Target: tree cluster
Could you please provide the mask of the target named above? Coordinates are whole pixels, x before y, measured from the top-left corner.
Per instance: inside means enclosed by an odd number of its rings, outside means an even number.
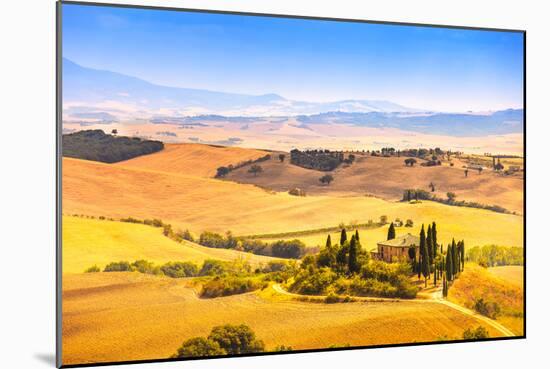
[[[370,259],[369,253],[362,248],[358,230],[349,239],[346,230],[342,229],[338,243],[333,243],[329,234],[325,246],[318,255],[309,255],[304,258],[290,288],[292,290],[299,293],[313,295],[326,294],[333,296],[332,300],[342,300],[337,295],[347,295],[393,297],[412,298],[416,296],[417,289],[409,280],[410,269],[406,263],[396,263],[392,264]]]
[[[351,163],[355,160],[355,156],[351,154],[346,159],[343,151],[318,150],[309,150],[301,151],[297,149],[293,149],[290,153],[290,163],[308,169],[313,169],[321,171],[331,171],[337,168],[341,164],[345,162],[347,163]]]
[[[160,141],[146,140],[136,137],[130,137],[111,135],[105,133],[101,130],[86,130],[62,135],[62,146],[63,156],[107,163],[113,163],[131,159],[140,156],[154,153],[163,150],[164,144]]]
[[[231,232],[227,231],[225,236],[214,232],[205,231],[201,233],[196,242],[204,246],[214,248],[235,249],[233,250],[248,252],[260,255],[270,256],[283,258],[298,259],[306,254],[306,247],[304,243],[298,239],[290,240],[278,240],[270,243],[259,240],[234,237]]]
[[[186,340],[172,357],[177,358],[202,357],[226,355],[234,355],[263,352],[265,348],[263,341],[257,339],[255,334],[249,326],[243,324],[241,325],[227,325],[214,327],[208,337],[197,337]]]
[[[494,245],[486,245],[481,247],[477,246],[470,248],[466,254],[466,260],[477,263],[484,267],[488,267],[510,265],[524,265],[524,249],[521,247],[510,247]]]
[[[417,258],[415,246],[409,249],[409,256],[411,260],[413,270],[417,275],[419,279],[423,276],[426,288],[429,279],[433,278],[434,287],[438,281],[441,281],[443,292],[443,296],[446,297],[450,285],[464,269],[465,257],[465,250],[464,241],[457,242],[453,239],[451,244],[449,244],[446,251],[443,250],[443,244],[438,242],[437,229],[437,224],[434,222],[428,225],[426,230],[423,224],[420,233],[419,254]]]

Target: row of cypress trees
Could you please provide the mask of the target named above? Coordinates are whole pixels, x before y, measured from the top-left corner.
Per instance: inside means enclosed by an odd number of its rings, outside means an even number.
[[[409,256],[412,260],[413,266],[413,271],[417,273],[418,278],[424,277],[426,288],[427,286],[427,281],[433,275],[434,286],[437,285],[438,280],[442,280],[443,288],[443,295],[447,297],[448,288],[450,283],[457,278],[458,274],[464,270],[465,254],[464,240],[456,242],[453,237],[452,243],[448,245],[446,252],[443,249],[443,244],[438,244],[436,223],[428,224],[427,231],[423,224],[420,233],[419,255],[418,262],[416,260],[416,250],[413,246],[409,251]]]

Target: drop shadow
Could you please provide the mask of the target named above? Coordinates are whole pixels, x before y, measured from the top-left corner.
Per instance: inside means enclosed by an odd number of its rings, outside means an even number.
[[[55,354],[49,353],[35,353],[34,356],[34,358],[53,367],[57,366],[56,365],[56,358]]]

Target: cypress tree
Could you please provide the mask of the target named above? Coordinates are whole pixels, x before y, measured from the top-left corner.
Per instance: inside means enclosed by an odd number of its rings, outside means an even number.
[[[336,253],[336,262],[340,270],[345,270],[347,266],[348,263],[349,243],[348,241],[345,241],[343,245],[340,246]]]
[[[419,247],[420,249],[420,253],[422,257],[422,259],[426,259],[426,262],[429,263],[429,256],[427,252],[425,252],[426,250],[426,238],[425,233],[424,226],[423,224],[421,229],[420,236],[420,243]]]
[[[396,236],[395,231],[394,225],[393,222],[391,222],[389,227],[387,236],[387,240],[390,240],[395,239]]]
[[[445,298],[447,297],[448,289],[447,280],[445,274],[443,277],[443,289],[442,293]]]
[[[416,270],[416,247],[415,249],[414,245],[411,245],[408,250],[408,254],[409,258],[411,261],[412,268],[412,272],[413,274]]]
[[[424,244],[424,256],[422,259],[422,273],[425,279],[425,287],[427,287],[427,280],[430,274],[430,267],[429,263],[427,245],[425,241]]]
[[[341,231],[340,244],[342,247],[344,244],[347,240],[347,234],[345,229],[344,227]]]
[[[449,244],[447,251],[446,258],[445,256],[446,262],[446,277],[447,281],[451,281],[452,279],[452,271],[453,269],[452,264],[452,260],[451,247]]]
[[[416,264],[417,270],[418,279],[420,279],[421,275],[421,269],[423,256],[421,255],[423,254],[421,248],[420,251],[417,266]]]
[[[429,264],[432,264],[434,256],[433,253],[432,236],[431,225],[428,225],[427,231],[426,234],[426,244],[428,252],[429,258]]]
[[[432,229],[431,227],[432,235],[432,241],[434,252],[434,257],[438,256],[437,255],[438,248],[437,245],[437,233],[435,220],[432,224]]]
[[[437,286],[437,280],[438,268],[437,264],[435,264],[434,275],[434,286]]]
[[[357,242],[355,236],[352,236],[350,243],[349,249],[348,268],[348,269],[350,273],[354,273],[358,272],[358,264],[357,257],[358,253],[357,246]]]
[[[465,270],[464,269],[465,259],[465,244],[463,239],[461,242],[461,271]]]
[[[355,237],[356,241],[359,242],[360,240],[358,231],[356,228]]]
[[[332,249],[331,237],[330,234],[329,234],[326,241],[326,248],[330,250],[331,249]]]
[[[458,274],[458,270],[460,266],[458,264],[458,251],[456,245],[455,239],[453,237],[453,242],[451,245],[451,246],[453,253],[452,252],[453,258],[453,279]]]

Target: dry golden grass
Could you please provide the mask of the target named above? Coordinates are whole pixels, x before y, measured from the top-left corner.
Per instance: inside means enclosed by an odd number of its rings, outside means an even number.
[[[320,184],[319,179],[324,173],[314,170],[306,169],[290,164],[288,153],[285,162],[281,163],[276,153],[269,161],[260,163],[264,172],[256,177],[248,172],[249,166],[234,170],[226,178],[236,182],[253,184],[279,191],[286,191],[295,187],[305,190],[308,195],[362,195],[369,194],[389,200],[401,200],[405,188],[417,188],[430,191],[429,184],[433,181],[436,190],[433,194],[445,199],[447,192],[454,192],[459,200],[471,201],[489,205],[498,205],[521,214],[523,210],[523,179],[522,175],[506,176],[487,170],[480,174],[471,169],[467,178],[464,174],[463,163],[454,159],[456,165],[452,167],[445,163],[441,166],[429,167],[416,166],[408,167],[404,165],[404,158],[392,157],[388,158],[365,156],[356,153],[357,161],[351,166],[342,166],[331,173],[335,179],[329,186]],[[518,161],[522,159],[508,159]]]
[[[391,302],[332,304],[307,303],[280,298],[270,298],[267,293],[253,293],[214,299],[199,299],[186,280],[179,280],[133,273],[94,273],[92,274],[66,275],[63,280],[63,364],[167,358],[174,353],[184,340],[197,336],[206,336],[215,325],[244,323],[250,326],[265,343],[268,350],[272,350],[279,344],[289,345],[296,349],[326,348],[332,345],[369,345],[435,341],[439,339],[461,339],[464,329],[484,325],[493,337],[499,336],[499,332],[473,318],[438,303]]]
[[[472,263],[466,265],[465,270],[453,284],[449,291],[448,297],[450,301],[457,303],[473,310],[476,299],[481,298],[489,302],[496,302],[503,313],[496,320],[519,335],[523,334],[523,320],[524,312],[523,297],[523,286],[517,284],[517,281],[510,282],[508,277],[504,279],[496,276],[490,271]]]
[[[524,270],[523,266],[501,266],[497,267],[493,267],[487,269],[490,273],[512,284],[519,286],[523,286],[524,282]]]
[[[382,215],[387,215],[389,219],[413,219],[416,225],[437,221],[441,241],[449,242],[452,237],[465,240],[467,245],[495,244],[509,246],[523,246],[523,217],[470,208],[454,207],[427,201],[417,204],[392,202],[370,197],[341,197],[319,196],[296,197],[283,193],[271,193],[254,186],[212,179],[148,170],[130,168],[81,160],[64,158],[63,163],[63,213],[68,214],[82,214],[112,217],[116,219],[131,216],[139,218],[159,218],[180,228],[188,228],[195,233],[207,230],[222,232],[230,230],[237,234],[259,234],[296,231],[335,226],[342,222],[356,221],[363,223],[370,219],[377,220]]]
[[[159,264],[171,261],[189,261],[200,265],[205,259],[215,259],[229,261],[241,258],[255,265],[278,259],[231,250],[207,248],[187,241],[178,243],[162,235],[162,229],[144,225],[102,220],[84,219],[76,217],[63,216],[63,273],[81,273],[89,267],[95,265],[103,269],[109,262],[126,261],[132,262],[136,260],[143,259]]]
[[[149,155],[142,156],[115,164],[118,166],[153,170],[204,177],[213,177],[216,173],[216,169],[221,166],[233,165],[248,160],[254,160],[267,154],[267,152],[259,150],[238,148],[239,147],[220,147],[201,144],[165,144],[165,149],[159,152]]]

